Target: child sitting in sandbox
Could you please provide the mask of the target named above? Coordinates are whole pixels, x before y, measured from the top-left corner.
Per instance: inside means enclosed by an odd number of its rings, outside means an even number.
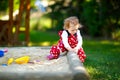
[[[60,39],[59,40],[57,45],[53,45],[50,50],[50,55],[47,56],[47,58],[48,60],[57,59],[59,56],[61,52],[68,51],[72,51],[76,53],[77,53],[77,56],[78,54],[80,60],[82,61],[80,62],[84,62],[84,61],[86,57],[85,53],[82,47],[82,36],[81,36],[79,28],[81,28],[81,26],[77,17],[73,16],[72,17],[66,18],[64,22],[64,30],[59,32]]]

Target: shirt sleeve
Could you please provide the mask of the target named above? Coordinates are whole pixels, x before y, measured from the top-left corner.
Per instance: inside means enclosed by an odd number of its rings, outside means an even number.
[[[82,37],[79,29],[77,32],[78,43],[76,47],[76,48],[80,49],[78,48],[82,47]]]
[[[66,31],[64,30],[61,36],[62,38],[63,43],[66,49],[67,48],[71,48],[68,42],[68,35]]]

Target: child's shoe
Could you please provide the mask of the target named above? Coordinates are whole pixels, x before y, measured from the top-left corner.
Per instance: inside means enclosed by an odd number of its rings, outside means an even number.
[[[54,56],[51,54],[47,56],[47,59],[50,60],[54,59]]]

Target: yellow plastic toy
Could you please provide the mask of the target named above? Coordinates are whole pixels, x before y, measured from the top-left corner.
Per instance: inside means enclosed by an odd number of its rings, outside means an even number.
[[[24,56],[19,58],[18,58],[14,61],[18,64],[24,64],[28,63],[28,62],[30,58],[29,56]]]
[[[13,64],[11,63],[15,60],[13,58],[9,58],[7,64],[8,65]]]

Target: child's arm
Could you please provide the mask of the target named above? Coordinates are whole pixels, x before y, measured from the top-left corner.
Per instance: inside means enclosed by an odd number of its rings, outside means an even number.
[[[75,52],[79,51],[77,50],[80,49],[81,46],[82,48],[82,37],[80,33],[80,30],[78,30],[77,33],[78,43],[76,47],[74,49]]]
[[[68,35],[66,31],[63,31],[62,35],[61,35],[64,46],[68,51],[73,51],[73,50],[70,46],[68,42]]]

